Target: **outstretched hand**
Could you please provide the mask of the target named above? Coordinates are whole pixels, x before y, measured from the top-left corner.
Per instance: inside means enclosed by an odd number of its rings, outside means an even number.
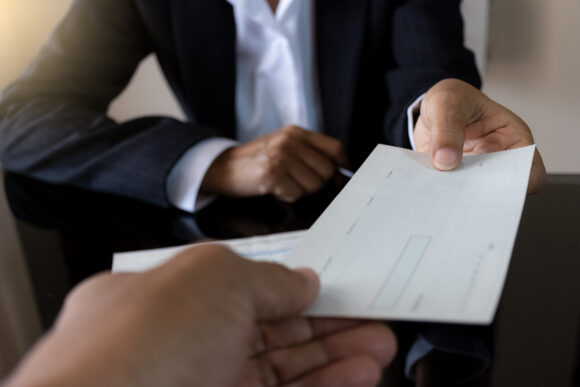
[[[430,154],[433,166],[441,170],[451,170],[458,166],[464,154],[481,154],[518,148],[534,144],[532,133],[526,123],[511,111],[493,101],[471,85],[457,79],[447,79],[438,83],[429,90],[422,103],[420,115],[414,131],[414,139],[417,150]],[[536,149],[531,170],[528,188],[528,194],[537,193],[544,185],[546,171],[539,151]]]
[[[205,245],[192,248],[158,269],[140,274],[100,275],[84,283],[71,294],[55,327],[21,366],[7,386],[171,386],[176,385],[203,386],[374,386],[379,380],[382,368],[390,363],[396,352],[396,340],[391,330],[382,323],[329,319],[311,319],[300,317],[299,313],[313,301],[320,289],[317,275],[309,270],[294,271],[277,264],[250,262],[219,245]]]

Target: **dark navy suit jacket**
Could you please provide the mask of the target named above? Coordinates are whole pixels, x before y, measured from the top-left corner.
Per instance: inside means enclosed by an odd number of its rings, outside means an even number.
[[[169,205],[165,193],[166,178],[173,165],[186,150],[198,142],[212,136],[235,137],[235,27],[232,6],[225,0],[78,0],[23,76],[5,90],[0,107],[0,158],[4,169],[28,174],[45,181],[75,185],[83,188],[127,196],[165,206]],[[355,168],[379,141],[408,148],[405,112],[411,102],[439,80],[455,76],[479,87],[479,79],[472,55],[463,45],[463,29],[458,0],[313,0],[315,4],[315,46],[324,132],[343,141]],[[140,61],[150,53],[156,53],[166,78],[187,116],[187,123],[164,117],[145,117],[121,123],[115,122],[106,116],[108,105],[126,86]]]

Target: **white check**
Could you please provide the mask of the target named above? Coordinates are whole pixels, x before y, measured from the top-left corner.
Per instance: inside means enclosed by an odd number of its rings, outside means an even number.
[[[379,145],[336,198],[299,242],[285,262],[290,267],[311,267],[320,275],[322,286],[320,296],[306,314],[312,316],[355,317],[441,322],[486,324],[492,321],[504,283],[523,207],[535,146],[489,154],[465,157],[459,168],[450,172],[438,172],[430,164],[428,155],[403,149]]]
[[[320,296],[306,314],[312,316],[323,316],[390,319],[396,320],[486,324],[492,321],[504,283],[524,201],[535,146],[503,152],[466,157],[456,171],[442,172],[433,169],[426,154],[380,145],[373,152],[342,191],[309,230],[219,242],[250,259],[282,262],[292,267],[310,267],[319,273],[322,283]],[[113,271],[142,271],[158,266],[190,245],[172,248],[115,254]]]
[[[159,266],[166,262],[176,255],[192,247],[207,243],[218,243],[226,246],[238,254],[248,259],[259,261],[265,261],[283,263],[285,259],[295,246],[305,232],[301,230],[268,235],[210,242],[203,242],[180,246],[129,252],[115,253],[113,259],[112,273],[129,272],[141,272],[149,270]]]

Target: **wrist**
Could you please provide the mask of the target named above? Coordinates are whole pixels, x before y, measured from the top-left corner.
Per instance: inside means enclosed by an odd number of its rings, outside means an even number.
[[[228,186],[229,177],[231,174],[229,164],[230,166],[231,155],[235,148],[229,148],[216,157],[207,170],[205,175],[202,180],[200,187],[200,191],[207,194],[218,195],[222,195],[227,194],[227,190],[224,188]]]

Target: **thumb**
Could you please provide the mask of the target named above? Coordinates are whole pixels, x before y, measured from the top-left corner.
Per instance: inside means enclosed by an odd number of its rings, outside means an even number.
[[[318,294],[320,285],[318,277],[315,272],[309,269],[302,269],[292,270],[278,264],[262,262],[252,262],[248,261],[247,264],[252,266],[251,270],[247,270],[248,290],[255,312],[256,320],[260,321],[269,320],[275,320],[296,315],[309,306],[314,300]]]
[[[228,248],[217,244],[202,244],[186,250],[164,265],[149,272],[149,276],[155,276],[157,284],[154,288],[159,288],[159,283],[166,284],[171,288],[176,299],[181,299],[175,295],[202,291],[211,293],[218,302],[227,302],[233,296],[235,300],[243,302],[247,313],[252,313],[254,321],[273,320],[296,315],[312,303],[319,292],[319,282],[317,274],[309,269],[292,270],[279,264],[253,261],[243,258]]]
[[[425,97],[421,109],[421,115],[430,132],[430,150],[431,162],[439,170],[451,170],[457,167],[461,161],[465,139],[465,128],[472,121],[477,114],[479,104],[477,103],[478,90],[464,82],[453,79],[448,79],[440,82],[431,88]]]
[[[431,136],[430,141],[431,146],[430,149],[431,162],[437,169],[445,171],[451,170],[455,168],[460,164],[462,157],[465,138],[465,123],[452,111],[447,110],[443,111],[439,111],[434,114],[430,132]],[[443,107],[435,107],[435,109],[443,110]]]

